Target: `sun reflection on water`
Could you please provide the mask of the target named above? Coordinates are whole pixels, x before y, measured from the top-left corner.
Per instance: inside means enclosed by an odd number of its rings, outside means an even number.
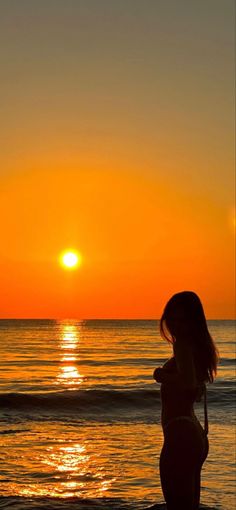
[[[58,430],[54,432],[49,444],[45,445],[44,449],[39,449],[36,456],[31,461],[30,452],[28,460],[29,464],[33,463],[32,470],[35,462],[42,478],[39,483],[29,483],[23,487],[17,487],[17,491],[18,495],[31,497],[34,496],[40,496],[65,498],[69,497],[90,498],[102,497],[109,490],[115,479],[105,469],[100,452],[97,448],[96,443],[96,433],[91,444],[90,440],[81,438],[81,435],[78,440],[79,429],[72,432],[69,440],[65,435],[63,428],[58,427]],[[54,384],[58,386],[60,390],[64,389],[69,390],[78,390],[83,382],[86,380],[85,376],[78,371],[78,363],[80,359],[80,347],[82,323],[74,323],[60,323],[59,345],[60,358],[57,375],[56,373]]]
[[[80,441],[71,439],[67,440],[63,436],[63,432],[58,431],[59,437],[53,437],[53,445],[45,447],[44,451],[40,453],[33,461],[42,466],[40,470],[43,474],[44,481],[38,484],[31,483],[23,487],[18,487],[17,491],[20,496],[45,496],[65,498],[68,497],[100,497],[108,490],[114,479],[105,473],[105,469],[99,460],[100,454],[93,451],[88,441]],[[80,386],[86,379],[79,371],[77,365],[80,358],[79,352],[81,331],[82,323],[60,323],[59,347],[60,357],[60,362],[54,384],[60,387],[60,389],[74,390],[78,390]]]
[[[62,329],[60,337],[60,343],[61,357],[60,361],[59,372],[56,378],[55,384],[59,385],[67,389],[72,390],[78,389],[81,384],[85,379],[83,375],[79,371],[76,365],[79,359],[79,351],[80,337],[81,325],[79,324],[76,325],[72,324],[61,324]]]
[[[40,460],[45,478],[45,483],[41,484],[32,483],[25,487],[18,488],[18,494],[22,496],[45,496],[65,498],[70,497],[93,498],[98,497],[102,497],[116,479],[106,475],[104,466],[98,464],[98,456],[94,453],[88,453],[88,446],[86,442],[83,444],[76,442],[62,445],[59,439],[56,444],[45,449],[44,455],[40,455]]]

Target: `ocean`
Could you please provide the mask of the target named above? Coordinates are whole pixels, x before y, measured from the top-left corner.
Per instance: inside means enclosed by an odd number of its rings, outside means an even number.
[[[172,355],[171,346],[161,338],[158,329],[158,320],[0,320],[0,357],[1,369],[0,392],[1,411],[0,422],[1,461],[0,474],[0,508],[25,509],[56,509],[145,510],[155,505],[156,509],[165,508],[160,482],[158,466],[163,437],[160,421],[160,401],[159,386],[152,378],[154,368],[161,365]],[[201,503],[203,508],[229,510],[235,507],[235,322],[228,320],[207,321],[209,329],[219,350],[220,358],[217,377],[213,385],[208,384],[209,454],[202,471]],[[203,402],[195,404],[196,413],[203,424]]]

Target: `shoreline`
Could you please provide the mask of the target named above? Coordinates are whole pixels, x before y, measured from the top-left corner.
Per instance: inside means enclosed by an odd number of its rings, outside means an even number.
[[[146,501],[139,501],[115,498],[93,498],[89,499],[85,498],[69,497],[64,498],[56,497],[47,497],[3,496],[0,495],[0,507],[5,509],[22,510],[68,510],[68,508],[76,510],[154,510],[166,510],[166,506],[163,502],[152,504]],[[214,507],[202,504],[201,504],[198,510],[224,510],[223,507]]]

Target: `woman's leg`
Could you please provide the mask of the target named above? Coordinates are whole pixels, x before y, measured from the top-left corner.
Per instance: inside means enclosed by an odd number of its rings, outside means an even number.
[[[193,510],[194,506],[195,484],[195,480],[194,471],[186,470],[180,459],[175,463],[170,463],[170,453],[167,445],[164,445],[161,453],[160,462],[160,473],[162,489],[167,506],[167,510],[175,510],[179,509],[184,510]]]
[[[197,469],[195,475],[195,484],[194,503],[194,510],[198,510],[199,509],[200,501],[201,480],[201,472],[202,466],[207,457],[209,449],[209,444],[207,436],[205,436],[205,445],[202,459],[201,460],[200,466]]]
[[[168,427],[165,435],[165,439],[160,458],[160,474],[163,493],[167,506],[167,510],[175,510],[180,507],[183,510],[195,510],[198,497],[199,488],[195,485],[200,483],[196,475],[197,468],[201,465],[204,449],[204,440],[200,429],[195,424],[185,420],[179,420],[171,423]]]

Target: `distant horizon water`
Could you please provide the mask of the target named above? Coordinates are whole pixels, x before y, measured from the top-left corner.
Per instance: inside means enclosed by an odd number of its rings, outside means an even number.
[[[102,320],[107,321],[105,320],[116,321],[160,321],[160,317],[156,318],[148,317],[141,318],[129,317],[89,317],[81,318],[76,316],[72,317],[64,316],[66,317],[0,317],[0,320],[52,320],[61,321],[59,320],[68,321],[72,320],[77,321],[87,321]],[[210,321],[236,321],[236,316],[232,317],[226,318],[228,317],[214,318],[206,317],[207,322]]]

